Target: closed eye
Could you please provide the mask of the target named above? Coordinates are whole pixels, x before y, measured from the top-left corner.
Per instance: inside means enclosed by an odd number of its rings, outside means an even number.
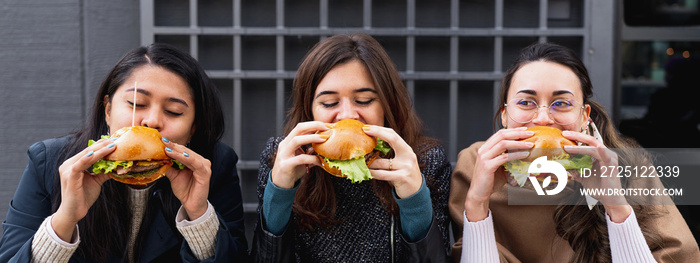
[[[128,102],[130,106],[142,107],[146,107],[145,106],[144,104],[134,104],[134,102],[127,100],[127,102]]]
[[[166,111],[167,113],[175,116],[179,116],[183,114],[184,113],[171,111]]]
[[[335,106],[338,105],[338,102],[333,102],[335,103],[322,103],[320,104],[326,108],[330,108]]]
[[[363,100],[356,100],[357,103],[363,105],[367,105],[371,103],[375,100],[373,97],[372,99],[361,101]]]

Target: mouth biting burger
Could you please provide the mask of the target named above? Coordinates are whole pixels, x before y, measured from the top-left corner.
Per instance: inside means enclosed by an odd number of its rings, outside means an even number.
[[[311,144],[322,164],[322,168],[332,175],[339,177],[345,177],[354,183],[372,179],[368,166],[381,154],[386,155],[391,149],[380,139],[371,137],[364,132],[362,128],[365,125],[359,121],[351,119],[344,119],[332,124],[330,129],[317,134],[330,136],[325,142]]]
[[[546,176],[546,174],[528,174],[528,166],[536,159],[543,156],[547,156],[547,160],[557,162],[563,166],[567,171],[569,180],[572,178],[572,173],[576,173],[582,168],[592,168],[592,160],[590,156],[586,155],[570,155],[562,149],[567,145],[577,145],[572,141],[562,136],[562,131],[556,128],[544,126],[534,126],[527,129],[529,131],[534,131],[534,136],[521,140],[522,141],[534,143],[534,147],[528,150],[529,154],[526,158],[507,162],[503,165],[510,174],[508,180],[510,185],[523,187],[527,181],[528,176],[536,176],[538,180],[542,181]],[[552,182],[557,182],[556,177],[552,176]]]
[[[92,165],[91,172],[98,174],[107,174],[115,180],[126,184],[137,185],[146,185],[162,177],[175,161],[165,154],[165,146],[162,141],[162,137],[156,129],[138,126],[120,128],[110,138],[116,138],[114,142],[118,146],[116,150]]]

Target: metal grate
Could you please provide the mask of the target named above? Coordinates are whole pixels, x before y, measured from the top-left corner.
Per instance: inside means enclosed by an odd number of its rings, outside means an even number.
[[[260,153],[268,137],[281,135],[286,111],[290,105],[289,94],[295,71],[303,56],[313,44],[330,35],[363,32],[374,36],[383,44],[399,69],[414,100],[414,106],[425,123],[429,134],[442,140],[453,164],[459,151],[476,141],[487,139],[493,131],[493,119],[502,72],[522,47],[537,41],[554,41],[571,47],[581,55],[589,66],[599,66],[604,74],[598,77],[607,86],[601,92],[611,94],[612,58],[593,60],[594,46],[612,49],[613,12],[604,10],[615,6],[606,0],[451,0],[429,1],[403,0],[376,1],[368,0],[292,0],[210,0],[206,1],[160,0],[141,0],[141,43],[166,42],[187,50],[202,63],[221,91],[227,120],[227,131],[224,142],[233,147],[240,156],[239,167],[246,211],[254,212],[257,206],[255,187]],[[600,23],[608,23],[609,28],[600,33],[596,29]],[[602,101],[609,108],[613,103]],[[590,20],[595,15],[597,23]]]

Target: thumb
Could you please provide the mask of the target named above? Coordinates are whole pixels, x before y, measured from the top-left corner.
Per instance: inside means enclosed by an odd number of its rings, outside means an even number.
[[[96,181],[100,186],[104,184],[107,181],[111,179],[111,177],[109,175],[105,174],[97,174],[96,176],[95,174],[96,180]]]

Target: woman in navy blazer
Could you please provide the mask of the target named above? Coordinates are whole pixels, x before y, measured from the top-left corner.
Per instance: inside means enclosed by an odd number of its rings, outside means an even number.
[[[245,239],[241,195],[236,168],[237,156],[231,148],[219,142],[224,128],[222,111],[215,87],[194,58],[164,43],[133,49],[119,61],[102,84],[86,127],[76,133],[56,139],[49,139],[32,145],[28,152],[29,161],[8,211],[0,244],[0,262],[24,262],[50,260],[58,262],[228,262],[244,261],[247,254],[247,243]],[[102,139],[88,147],[88,141],[133,124],[157,129],[163,136],[167,155],[187,166],[184,170],[170,169],[166,174],[167,179],[160,179],[141,189],[112,180],[106,175],[96,175],[85,172],[92,164],[120,146],[109,139]]]

